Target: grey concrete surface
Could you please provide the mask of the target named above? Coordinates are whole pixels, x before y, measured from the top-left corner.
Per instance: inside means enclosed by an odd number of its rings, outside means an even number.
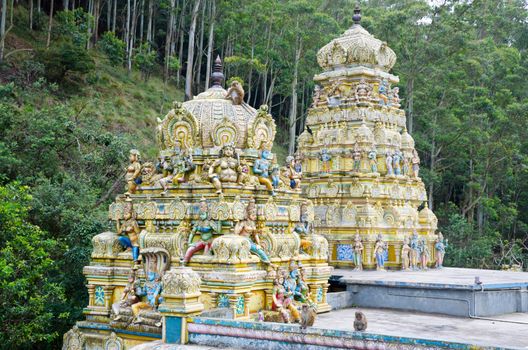
[[[353,330],[353,323],[356,310],[362,311],[366,315],[368,322],[367,332],[386,335],[467,343],[488,347],[492,346],[515,349],[528,349],[528,313],[519,313],[504,315],[490,319],[472,319],[393,310],[381,309],[358,309],[354,308],[334,311],[319,315],[315,323],[314,327],[342,330]]]
[[[415,271],[356,271],[345,269],[338,269],[334,270],[333,276],[342,276],[340,282],[346,284],[348,295],[344,296],[341,292],[335,296],[329,293],[329,303],[336,309],[342,308],[343,305],[376,308],[386,308],[444,314],[463,317],[482,316],[493,316],[517,312],[528,312],[528,273],[503,271],[451,268],[439,269],[441,270]],[[475,277],[479,278],[481,284],[475,284]]]

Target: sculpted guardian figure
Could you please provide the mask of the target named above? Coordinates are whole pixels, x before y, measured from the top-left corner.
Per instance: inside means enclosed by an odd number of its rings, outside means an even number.
[[[448,247],[448,241],[446,238],[444,244],[444,239],[442,234],[440,231],[435,241],[435,247],[436,263],[435,261],[436,268],[443,268],[443,262],[445,254],[445,251]]]
[[[129,159],[130,163],[126,170],[125,179],[127,183],[127,190],[126,194],[133,194],[136,192],[138,184],[141,184],[141,170],[140,157],[140,153],[137,149],[132,149],[129,153]]]
[[[356,233],[354,243],[353,245],[354,259],[355,270],[362,270],[362,260],[363,252],[364,248],[359,233]]]
[[[140,230],[137,222],[135,217],[135,213],[133,207],[132,202],[127,202],[125,209],[123,221],[117,220],[117,231],[120,236],[118,239],[121,245],[126,249],[131,249],[132,251],[133,260],[137,265],[139,262],[139,241],[138,241]]]
[[[271,150],[270,144],[263,144],[261,148],[260,158],[256,160],[253,167],[253,171],[258,177],[260,184],[265,185],[268,190],[269,190],[274,197],[276,194],[272,183],[270,179],[271,161],[273,157]]]
[[[202,198],[199,207],[199,219],[194,225],[190,233],[188,240],[189,247],[186,252],[183,262],[188,263],[192,256],[197,252],[203,250],[204,254],[208,254],[212,244],[214,232],[217,230],[216,225],[212,221],[208,219],[209,213],[208,206],[206,200]],[[194,236],[198,233],[201,239],[198,242],[192,243]]]
[[[209,176],[214,186],[217,190],[217,194],[222,193],[222,183],[237,183],[241,171],[239,158],[233,145],[227,144],[222,147],[220,154],[220,158],[213,162],[213,163],[209,169]]]
[[[257,212],[255,203],[254,199],[251,199],[246,209],[246,218],[235,225],[234,232],[235,234],[240,235],[247,238],[250,243],[250,251],[258,256],[259,256],[260,260],[266,264],[271,264],[271,263],[267,255],[264,251],[260,246],[260,241],[257,229],[256,228]]]
[[[374,256],[376,260],[376,262],[377,270],[380,271],[385,270],[384,266],[387,259],[387,252],[388,254],[386,242],[384,242],[381,234],[378,234],[374,249]]]

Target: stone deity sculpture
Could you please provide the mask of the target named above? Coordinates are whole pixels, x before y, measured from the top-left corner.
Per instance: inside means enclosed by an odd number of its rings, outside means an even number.
[[[401,167],[400,163],[402,159],[402,155],[401,151],[397,150],[396,150],[393,155],[392,157],[393,161],[393,170],[395,175],[401,175]]]
[[[413,156],[411,159],[413,174],[414,178],[418,178],[419,177],[420,159],[416,149],[413,149]]]
[[[393,107],[398,108],[400,107],[399,88],[397,87],[395,87],[391,90],[390,95],[390,105]]]
[[[288,185],[293,189],[300,189],[301,180],[302,176],[302,168],[300,168],[300,164],[298,165],[295,160],[294,156],[287,156],[286,159],[286,163],[284,169],[284,174],[288,181]]]
[[[133,194],[136,192],[138,184],[141,184],[141,176],[140,178],[141,173],[140,154],[138,150],[132,149],[129,153],[129,159],[130,163],[126,170],[125,179],[127,183],[127,190],[126,194]]]
[[[287,293],[284,284],[285,279],[283,274],[277,272],[277,276],[274,282],[274,286],[272,292],[272,310],[280,312],[284,322],[289,323],[291,322],[289,315],[296,321],[300,321],[300,315],[298,311],[293,302],[293,295]]]
[[[353,167],[353,171],[356,172],[360,172],[361,168],[361,153],[358,146],[357,141],[354,146],[354,149],[352,153]]]
[[[113,304],[112,305],[112,310],[114,314],[113,320],[117,321],[121,319],[120,311],[123,308],[129,307],[139,302],[140,300],[136,293],[138,286],[138,282],[136,278],[136,270],[132,268],[128,277],[128,282],[125,288],[119,301]]]
[[[410,166],[409,158],[404,156],[402,158],[403,160],[402,175],[407,176],[411,175],[410,174]]]
[[[361,241],[361,239],[360,234],[356,233],[353,245],[353,249],[354,255],[353,259],[354,259],[355,270],[362,270],[362,260],[364,247]]]
[[[376,262],[376,266],[378,271],[383,270],[385,270],[384,266],[387,259],[388,252],[386,243],[384,242],[381,234],[378,234],[375,245],[374,250],[374,255]]]
[[[260,240],[258,232],[256,228],[257,211],[254,199],[251,199],[246,209],[246,217],[244,220],[237,222],[234,229],[234,233],[241,236],[246,237],[250,244],[250,251],[258,256],[260,260],[266,264],[271,264],[271,263],[267,255],[264,251],[260,246]]]
[[[394,175],[393,164],[393,159],[391,154],[389,153],[391,152],[387,152],[386,155],[386,159],[385,164],[386,162],[387,175],[389,176]]]
[[[300,253],[307,253],[307,249],[312,246],[312,242],[306,238],[311,234],[313,234],[312,227],[312,223],[309,222],[308,217],[308,213],[307,204],[303,203],[300,208],[300,222],[295,226],[294,230],[299,236],[301,241],[300,246]]]
[[[275,193],[274,188],[272,183],[270,180],[271,161],[273,157],[271,152],[271,148],[269,144],[263,144],[262,148],[261,146],[260,158],[256,160],[254,164],[253,169],[254,174],[258,176],[260,184],[265,185],[266,187],[271,193],[274,197]]]
[[[378,87],[379,101],[380,105],[382,105],[387,106],[389,101],[388,97],[389,91],[389,87],[388,83],[386,79],[383,79],[380,84],[379,89]]]
[[[219,159],[215,160],[209,169],[209,177],[214,186],[217,190],[217,194],[222,193],[222,183],[237,183],[239,179],[239,174],[241,173],[240,162],[236,153],[234,146],[229,144],[227,144],[222,147]]]
[[[411,237],[410,244],[410,268],[415,271],[418,267],[418,259],[420,255],[419,246],[419,240],[418,233],[415,231]]]
[[[117,220],[117,231],[119,235],[120,235],[118,239],[123,248],[132,250],[133,261],[137,264],[139,261],[139,251],[140,251],[138,238],[139,238],[140,229],[136,220],[132,202],[127,202],[124,214],[123,221]]]
[[[332,157],[331,156],[326,148],[321,149],[320,158],[322,162],[322,172],[324,173],[328,173],[330,170],[330,161]]]
[[[357,102],[367,102],[370,98],[371,92],[371,88],[364,78],[362,78],[356,87],[355,94],[356,103]]]
[[[409,245],[409,240],[407,236],[405,236],[403,242],[402,248],[401,250],[402,270],[406,271],[410,269],[410,259],[411,249]]]
[[[446,238],[444,244],[444,239],[442,234],[440,231],[435,241],[435,254],[436,260],[435,264],[436,268],[443,268],[443,262],[445,254],[445,251],[448,247],[448,241]]]
[[[199,219],[194,225],[190,233],[188,240],[189,247],[186,252],[183,261],[184,263],[188,263],[192,256],[197,252],[203,250],[204,254],[208,254],[210,250],[212,244],[213,238],[213,234],[217,231],[217,227],[214,222],[208,219],[209,213],[207,202],[203,198],[199,205]],[[194,237],[197,232],[200,236],[200,240],[198,242],[192,243]]]
[[[428,269],[428,263],[430,259],[430,253],[429,248],[424,237],[422,237],[419,241],[418,245],[418,249],[420,258],[420,263],[421,267],[424,271]]]
[[[143,286],[139,290],[138,295],[146,297],[146,301],[139,302],[132,305],[132,310],[135,317],[134,323],[141,323],[142,319],[140,316],[140,310],[156,310],[159,304],[162,300],[161,295],[162,288],[161,283],[161,279],[158,273],[153,271],[149,271],[146,275],[147,278]],[[161,326],[161,321],[157,326]]]
[[[370,169],[372,173],[377,173],[378,171],[377,153],[375,149],[372,149],[368,154]]]

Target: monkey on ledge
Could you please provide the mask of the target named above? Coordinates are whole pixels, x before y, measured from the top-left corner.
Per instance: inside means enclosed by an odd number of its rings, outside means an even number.
[[[232,100],[233,104],[236,105],[241,105],[244,101],[245,92],[242,86],[238,81],[234,80],[231,84],[231,85],[227,92],[225,99],[230,100]]]

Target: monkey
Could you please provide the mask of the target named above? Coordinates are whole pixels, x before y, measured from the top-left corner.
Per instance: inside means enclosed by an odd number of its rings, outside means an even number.
[[[245,93],[243,88],[241,84],[237,81],[233,81],[229,89],[228,90],[225,98],[232,101],[234,105],[241,105],[244,101],[244,97]]]
[[[354,330],[357,331],[365,331],[367,328],[367,319],[364,313],[357,311],[355,314],[354,326]]]
[[[303,304],[302,306],[301,313],[301,317],[300,328],[303,329],[313,326],[314,323],[316,318],[316,313],[314,309],[314,308],[307,304]]]

